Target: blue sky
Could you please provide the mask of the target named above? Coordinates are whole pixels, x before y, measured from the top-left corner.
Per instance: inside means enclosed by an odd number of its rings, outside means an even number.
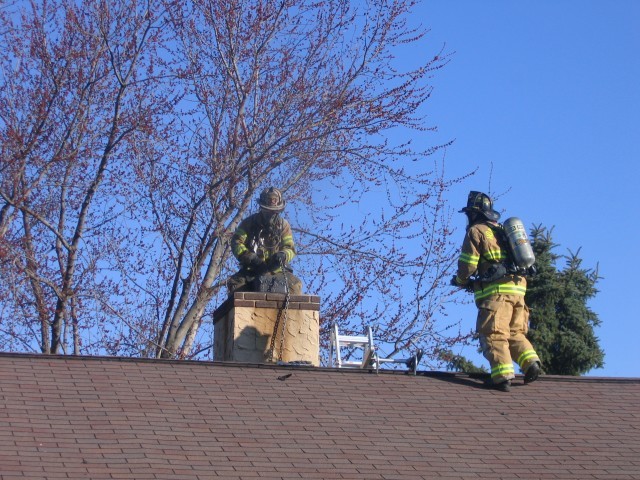
[[[495,206],[505,217],[518,216],[529,226],[537,223],[554,228],[554,241],[560,245],[554,252],[562,254],[579,249],[585,267],[600,267],[599,295],[589,303],[603,323],[596,331],[606,355],[604,368],[589,372],[593,376],[640,377],[640,365],[635,359],[640,314],[636,296],[640,283],[635,271],[640,212],[637,201],[640,153],[640,0],[556,0],[530,1],[426,0],[416,8],[417,19],[431,31],[421,42],[425,59],[433,56],[445,44],[445,52],[455,52],[450,63],[433,77],[434,92],[425,109],[432,123],[438,126],[438,134],[426,134],[420,140],[426,147],[440,140],[456,139],[445,155],[448,176],[457,176],[477,167],[479,173],[451,191],[451,203],[463,207],[469,189],[502,194]],[[464,326],[472,328],[475,323],[475,306],[467,305],[459,311]],[[464,218],[461,214],[455,221],[462,242]],[[474,349],[469,347],[460,353],[473,357]]]

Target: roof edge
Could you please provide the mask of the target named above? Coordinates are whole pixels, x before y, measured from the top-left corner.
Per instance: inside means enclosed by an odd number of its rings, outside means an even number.
[[[277,364],[262,364],[221,361],[187,360],[149,358],[143,357],[130,357],[46,354],[15,352],[0,352],[0,359],[6,358],[27,359],[42,361],[58,360],[63,361],[92,361],[125,362],[158,364],[197,365],[204,367],[229,368],[248,368],[257,369],[311,371],[318,372],[330,372],[344,374],[387,375],[399,375],[414,376],[406,370],[380,369],[381,370],[369,369],[318,367],[307,365]],[[537,381],[552,382],[576,382],[599,383],[640,383],[640,378],[632,377],[597,377],[550,375],[541,375]],[[461,379],[478,379],[483,380],[489,378],[489,373],[472,373],[437,371],[417,371],[415,376],[436,378]]]

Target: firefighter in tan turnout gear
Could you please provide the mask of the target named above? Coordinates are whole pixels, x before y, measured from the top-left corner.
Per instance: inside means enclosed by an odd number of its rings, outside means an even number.
[[[286,281],[286,287],[291,295],[300,295],[302,286],[301,281],[293,274],[291,269],[288,265],[296,254],[295,246],[291,227],[288,221],[280,215],[285,207],[285,202],[281,191],[273,187],[264,190],[260,195],[258,202],[259,208],[258,212],[242,220],[231,239],[232,252],[241,265],[241,269],[228,280],[227,285],[230,296],[236,291],[262,291],[255,283],[259,281],[272,282],[279,280]]]
[[[511,379],[515,378],[513,360],[517,363],[524,374],[524,383],[534,382],[540,373],[540,360],[533,347],[526,337],[528,327],[529,311],[524,301],[526,290],[526,273],[514,266],[508,242],[502,227],[498,222],[500,214],[493,210],[492,200],[485,193],[470,191],[467,206],[460,211],[465,213],[468,219],[468,224],[458,263],[458,271],[451,281],[454,286],[465,288],[473,291],[478,314],[476,327],[484,357],[489,361],[491,369],[490,387],[503,391],[510,391]],[[531,273],[533,267],[528,267]]]

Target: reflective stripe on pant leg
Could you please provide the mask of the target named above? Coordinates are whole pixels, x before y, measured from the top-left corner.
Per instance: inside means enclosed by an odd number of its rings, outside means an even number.
[[[537,360],[539,363],[539,358],[534,349],[524,351],[518,358],[517,362],[523,372],[524,372],[529,365]]]
[[[491,373],[491,377],[493,381],[498,377],[503,377],[507,379],[515,377],[515,371],[512,363],[509,364],[504,364],[498,365],[492,368]]]
[[[524,297],[517,295],[509,295],[508,300],[513,306],[513,315],[511,320],[510,329],[509,345],[512,358],[516,359],[523,373],[529,365],[539,359],[532,345],[526,337],[528,331],[529,317],[529,310],[524,301]]]

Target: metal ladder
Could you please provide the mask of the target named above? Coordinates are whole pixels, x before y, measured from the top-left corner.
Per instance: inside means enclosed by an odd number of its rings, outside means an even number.
[[[331,331],[329,367],[334,367],[334,355],[336,368],[358,368],[363,369],[367,368],[372,369],[379,370],[381,364],[386,363],[392,363],[405,364],[409,371],[416,375],[418,365],[423,355],[423,350],[419,349],[415,355],[406,359],[382,358],[377,353],[373,338],[372,331],[370,326],[366,326],[366,332],[364,336],[354,336],[340,335],[337,324],[334,324]],[[342,358],[341,348],[361,348],[363,351],[361,360],[346,360]]]

